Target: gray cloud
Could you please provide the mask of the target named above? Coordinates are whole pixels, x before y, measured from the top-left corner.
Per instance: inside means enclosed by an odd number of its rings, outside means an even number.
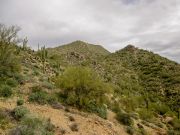
[[[64,0],[0,0],[0,22],[8,25],[12,25],[16,24],[22,28],[20,35],[23,36],[28,36],[31,47],[36,49],[38,43],[51,47],[77,40],[83,40],[91,43],[104,45],[103,46],[111,51],[115,51],[124,47],[128,44],[133,44],[137,47],[150,50],[176,61],[180,62],[180,37],[179,39],[180,31],[180,0],[74,0],[70,1]]]

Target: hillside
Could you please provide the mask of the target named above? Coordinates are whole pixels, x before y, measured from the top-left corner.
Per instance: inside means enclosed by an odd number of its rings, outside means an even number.
[[[170,107],[178,112],[178,108],[180,107],[180,66],[178,63],[171,61],[166,58],[162,57],[159,55],[152,52],[151,52],[136,48],[132,46],[127,46],[127,47],[121,50],[116,52],[114,55],[118,55],[119,59],[121,62],[123,66],[136,72],[136,73],[139,77],[140,81],[140,85],[144,87],[144,91],[148,92],[148,96],[151,101],[156,102],[159,100],[163,101],[161,102],[166,102]]]
[[[76,41],[72,43],[55,48],[48,48],[42,47],[41,50],[35,51],[31,50],[27,45],[27,39],[23,40],[22,46],[18,46],[18,40],[16,28],[1,26],[4,28],[0,30],[0,134],[19,135],[61,135],[65,134],[70,135],[124,135],[128,134],[143,135],[179,135],[180,131],[179,109],[180,89],[180,65],[176,63],[151,52],[137,48],[131,45],[114,53],[110,53],[101,46],[93,45],[80,41]]]
[[[169,116],[175,115],[179,118],[180,98],[180,66],[178,63],[171,61],[166,58],[162,57],[159,55],[145,50],[139,49],[129,44],[128,46],[114,53],[107,55],[101,57],[101,58],[97,59],[95,63],[93,62],[93,58],[90,58],[90,62],[82,66],[86,66],[90,67],[99,74],[104,81],[113,84],[114,92],[114,98],[111,99],[111,102],[115,102],[119,106],[124,109],[128,112],[138,112],[143,116],[139,116],[144,119],[150,121],[155,121],[151,119],[154,113],[159,116],[167,114]],[[157,123],[155,124],[162,123],[158,119],[156,119]],[[149,115],[146,119],[143,115]],[[70,47],[74,48],[77,44]],[[83,65],[80,63],[76,65]],[[112,109],[115,108],[111,105]]]
[[[50,60],[49,62],[55,65],[57,62],[60,63],[61,66],[76,65],[84,64],[88,63],[95,62],[99,59],[111,53],[109,52],[101,46],[99,45],[95,45],[91,44],[81,41],[75,41],[69,44],[68,44],[53,48],[47,48],[48,52],[48,53]]]

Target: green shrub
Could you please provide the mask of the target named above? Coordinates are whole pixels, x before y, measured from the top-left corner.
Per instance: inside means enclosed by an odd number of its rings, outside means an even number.
[[[130,116],[136,120],[140,119],[139,118],[139,114],[137,113],[130,113]]]
[[[53,104],[57,103],[58,101],[58,100],[55,94],[49,94],[48,98],[47,99],[48,104],[52,105]]]
[[[118,112],[117,115],[117,117],[116,117],[119,122],[125,125],[129,126],[133,126],[134,123],[132,118],[131,118],[130,114],[123,112]]]
[[[2,85],[0,89],[0,96],[3,97],[10,97],[13,93],[12,88],[7,85]]]
[[[117,112],[121,111],[119,103],[116,102],[114,103],[110,106],[112,111],[116,113],[119,113]]]
[[[21,133],[21,135],[53,135],[54,133],[54,126],[49,122],[51,121],[41,119],[35,116],[31,115],[26,115],[21,121],[19,126],[10,132],[10,135],[15,135],[13,134]]]
[[[15,118],[19,120],[20,119],[24,117],[25,115],[29,113],[29,111],[26,107],[22,106],[18,106],[14,109],[13,113]]]
[[[72,68],[68,68],[63,74],[63,75],[57,77],[56,82],[56,86],[62,89],[65,100],[64,100],[67,104],[75,106],[79,108],[82,108],[88,111],[95,112],[101,115],[100,113],[104,113],[105,111],[99,106],[102,106],[107,103],[107,98],[104,93],[108,93],[111,89],[110,85],[109,85],[105,83],[91,70],[87,68],[79,67],[70,67]],[[93,101],[93,105],[91,104]]]
[[[154,107],[153,108],[155,111],[156,112],[161,115],[163,115],[167,113],[169,110],[170,112],[170,110],[168,106],[163,104],[156,104],[152,106]]]
[[[20,60],[17,54],[17,48],[19,47],[15,46],[18,44],[19,39],[17,33],[18,35],[19,28],[12,26],[8,27],[2,24],[0,24],[0,42],[1,40],[0,47],[0,78],[4,76],[8,76],[11,77],[15,75],[13,74],[20,72],[21,67],[20,62]]]
[[[6,83],[8,85],[12,87],[16,87],[18,84],[18,83],[15,79],[11,78],[7,80]]]
[[[140,118],[147,121],[151,121],[153,117],[153,115],[151,111],[146,109],[142,109],[138,111]]]
[[[90,112],[93,112],[97,114],[101,117],[105,119],[107,118],[107,109],[104,105],[100,106],[97,106],[94,102],[90,102],[92,103],[89,103],[86,109]]]
[[[38,92],[31,93],[29,97],[29,101],[34,102],[36,102],[40,104],[46,104],[48,99],[48,95],[47,92],[42,91],[38,91]]]
[[[168,123],[172,125],[174,130],[176,130],[180,131],[180,119],[174,119]]]
[[[167,133],[167,135],[179,135],[179,131],[172,130],[168,130]]]
[[[17,102],[17,106],[20,106],[24,104],[24,100],[22,99],[18,99]]]
[[[34,86],[30,89],[32,89],[32,93],[33,93],[37,92],[42,91],[42,87],[37,85],[38,86]]]
[[[165,116],[173,117],[176,116],[176,112],[171,111],[167,111],[169,112],[166,112]]]
[[[36,69],[34,69],[33,75],[38,76],[40,75],[39,71]]]
[[[48,81],[44,81],[42,84],[42,87],[49,89],[53,89],[54,88],[53,84],[52,84],[49,82]]]
[[[48,92],[43,91],[41,87],[40,86],[36,86],[32,88],[32,92],[29,96],[29,101],[32,102],[37,102],[39,104],[48,104],[46,103],[52,104],[56,102],[57,102],[57,100],[56,95],[47,93]]]
[[[15,74],[14,77],[17,81],[19,84],[23,84],[25,80],[23,76],[20,74]]]
[[[142,135],[148,135],[147,131],[143,128],[141,128],[140,130],[139,128],[139,133]]]
[[[135,132],[134,128],[130,126],[127,126],[126,128],[126,132],[131,135],[133,135]]]
[[[8,116],[7,116],[6,112],[1,109],[0,110],[0,129],[4,129],[3,130],[7,128],[8,128],[9,124],[10,121]]]

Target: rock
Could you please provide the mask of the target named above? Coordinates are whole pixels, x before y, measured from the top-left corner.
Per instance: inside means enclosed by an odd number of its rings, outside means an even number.
[[[77,123],[74,123],[70,125],[70,129],[73,131],[77,131],[76,132],[79,130],[78,125]]]
[[[73,116],[69,116],[69,120],[71,121],[75,121],[75,118]]]
[[[64,111],[65,108],[62,104],[58,103],[53,103],[51,106],[55,109],[63,109]]]
[[[138,128],[143,129],[144,129],[143,125],[142,125],[139,123],[137,124]]]
[[[164,122],[167,123],[171,122],[173,119],[172,117],[167,117],[169,116],[165,117]]]

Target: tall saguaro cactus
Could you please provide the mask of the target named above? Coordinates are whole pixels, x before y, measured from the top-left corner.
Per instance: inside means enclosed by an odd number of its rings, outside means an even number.
[[[27,36],[24,40],[23,38],[23,50],[26,50],[27,49],[27,45],[28,41]]]
[[[44,45],[41,49],[41,53],[39,54],[41,54],[41,58],[43,63],[43,71],[45,74],[45,64],[47,57],[48,53]]]

